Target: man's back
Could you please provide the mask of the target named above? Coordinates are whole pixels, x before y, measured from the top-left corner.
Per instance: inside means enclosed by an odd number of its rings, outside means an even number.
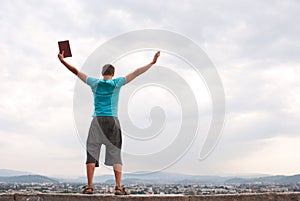
[[[87,83],[91,88],[93,93],[94,99],[94,112],[93,116],[113,116],[117,117],[118,115],[118,102],[120,89],[125,83],[126,85],[126,81],[125,77],[123,77],[112,79],[100,79],[89,77],[87,79]]]

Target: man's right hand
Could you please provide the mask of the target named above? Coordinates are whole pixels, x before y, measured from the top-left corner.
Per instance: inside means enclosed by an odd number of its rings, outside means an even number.
[[[85,84],[87,80],[87,75],[79,71],[73,66],[68,63],[64,60],[64,51],[62,51],[62,52],[58,54],[58,57],[62,64],[66,67],[73,73],[79,77]]]
[[[59,53],[58,56],[59,60],[62,61],[63,61],[64,57],[64,51],[61,52],[63,53]]]

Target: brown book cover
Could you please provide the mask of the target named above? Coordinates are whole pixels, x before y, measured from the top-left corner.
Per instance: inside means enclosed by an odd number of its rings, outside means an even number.
[[[65,59],[67,57],[72,57],[72,55],[70,47],[69,40],[65,40],[67,41],[59,41],[58,44],[60,53],[62,53],[62,51],[64,51],[64,55]]]

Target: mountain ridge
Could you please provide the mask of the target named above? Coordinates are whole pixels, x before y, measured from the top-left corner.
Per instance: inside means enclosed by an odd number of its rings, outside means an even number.
[[[180,173],[160,172],[151,173],[145,172],[140,172],[138,173],[127,173],[123,174],[123,183],[126,184],[144,183],[159,184],[170,184],[174,183],[183,184],[240,184],[254,183],[273,184],[293,184],[300,183],[300,174],[292,175],[288,176],[282,175],[273,175],[252,177],[244,176],[246,177],[238,176],[214,176],[192,175],[184,174]],[[0,182],[19,183],[55,183],[59,182],[66,183],[86,183],[86,177],[71,178],[71,179],[49,177],[21,171],[12,170],[4,169],[0,169]],[[94,176],[94,183],[101,183],[114,184],[114,175],[102,175],[100,176]],[[2,175],[6,172],[10,174],[7,177]]]
[[[58,183],[59,181],[55,179],[40,175],[21,175],[19,176],[11,176],[5,177],[1,176],[0,178],[0,182],[5,183]]]

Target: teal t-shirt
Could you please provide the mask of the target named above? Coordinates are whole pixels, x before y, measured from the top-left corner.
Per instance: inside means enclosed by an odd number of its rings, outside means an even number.
[[[121,77],[107,80],[89,77],[87,79],[87,83],[91,88],[93,93],[94,101],[94,112],[93,116],[112,116],[117,117],[118,115],[118,105],[119,93],[122,86],[126,84],[126,80],[125,77]]]

